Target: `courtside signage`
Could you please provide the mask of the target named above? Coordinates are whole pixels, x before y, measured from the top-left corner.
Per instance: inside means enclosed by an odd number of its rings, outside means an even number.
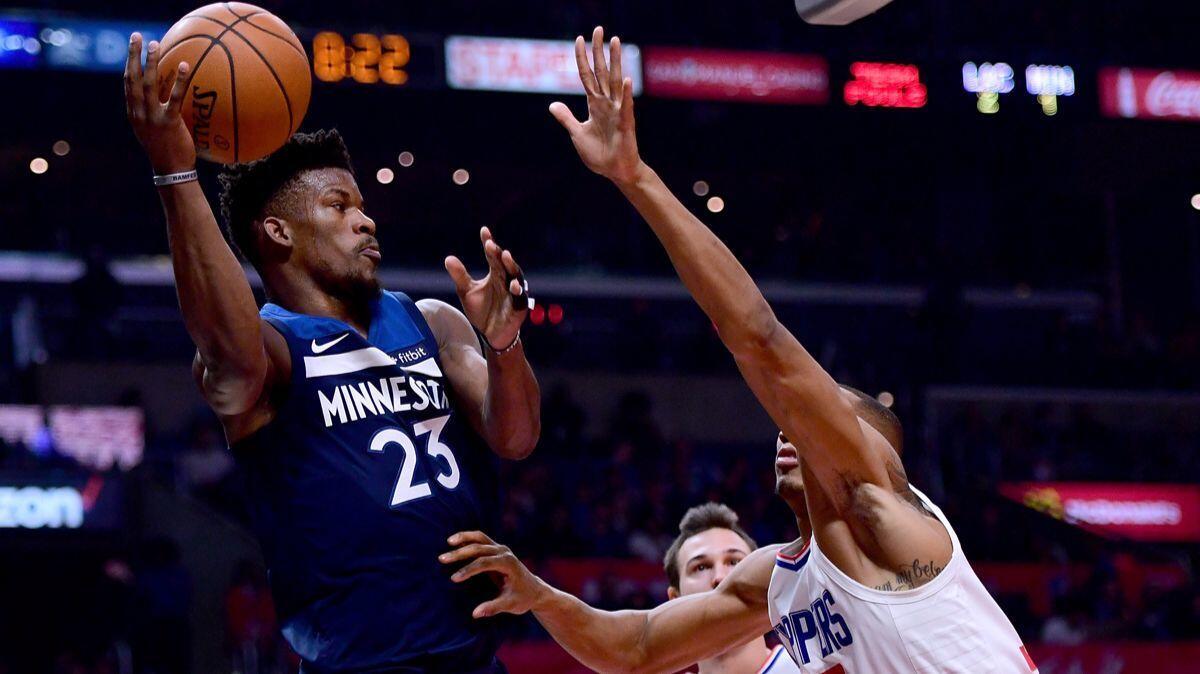
[[[1184,542],[1200,541],[1200,486],[1185,485],[1123,483],[1073,483],[1027,482],[1001,485],[1001,492],[1007,497],[1051,516],[1099,533],[1119,535],[1134,540]]]
[[[820,56],[775,53],[657,47],[647,47],[643,55],[647,95],[671,98],[824,105],[829,99],[829,75],[827,62]]]
[[[446,76],[450,88],[538,93],[584,94],[575,59],[573,41],[559,41],[460,36],[450,36],[445,40]],[[623,44],[621,51],[624,76],[631,77],[635,96],[642,91],[641,53],[637,45]]]
[[[1193,71],[1126,68],[1105,68],[1099,72],[1099,82],[1102,112],[1105,116],[1120,118],[1157,119],[1200,121],[1200,72]]]

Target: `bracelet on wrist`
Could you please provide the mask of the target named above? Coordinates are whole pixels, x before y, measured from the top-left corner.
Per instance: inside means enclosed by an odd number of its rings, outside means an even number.
[[[187,171],[153,176],[154,185],[159,187],[173,185],[198,180],[198,175],[196,169],[192,169]]]
[[[505,347],[500,349],[493,346],[488,338],[476,328],[475,331],[482,343],[495,355],[504,355],[516,349],[521,344],[521,336],[519,329],[517,334],[511,343]]]

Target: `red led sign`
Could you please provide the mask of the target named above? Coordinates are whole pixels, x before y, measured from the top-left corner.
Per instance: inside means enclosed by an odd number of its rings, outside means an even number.
[[[909,108],[921,108],[927,104],[927,86],[920,81],[920,71],[916,65],[872,62],[855,62],[850,68],[853,79],[846,83],[844,90],[844,100],[849,105],[861,104],[870,107]]]

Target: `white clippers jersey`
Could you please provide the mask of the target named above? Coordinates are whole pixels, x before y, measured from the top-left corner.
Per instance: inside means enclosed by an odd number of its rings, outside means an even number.
[[[801,671],[807,674],[1029,674],[1038,672],[1016,631],[970,567],[954,531],[940,509],[921,492],[912,489],[948,530],[954,548],[951,560],[935,579],[916,589],[886,593],[859,584],[837,569],[812,539],[797,556],[778,555],[769,588],[769,614],[776,631]]]

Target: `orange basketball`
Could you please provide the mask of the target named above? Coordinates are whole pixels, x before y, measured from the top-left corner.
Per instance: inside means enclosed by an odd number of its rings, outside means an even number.
[[[300,126],[310,100],[312,82],[306,51],[292,30],[281,19],[256,6],[238,2],[223,2],[200,7],[175,23],[161,41],[160,73],[167,78],[182,60],[191,66],[181,112],[201,158],[225,164],[250,161],[267,155],[281,147]]]

